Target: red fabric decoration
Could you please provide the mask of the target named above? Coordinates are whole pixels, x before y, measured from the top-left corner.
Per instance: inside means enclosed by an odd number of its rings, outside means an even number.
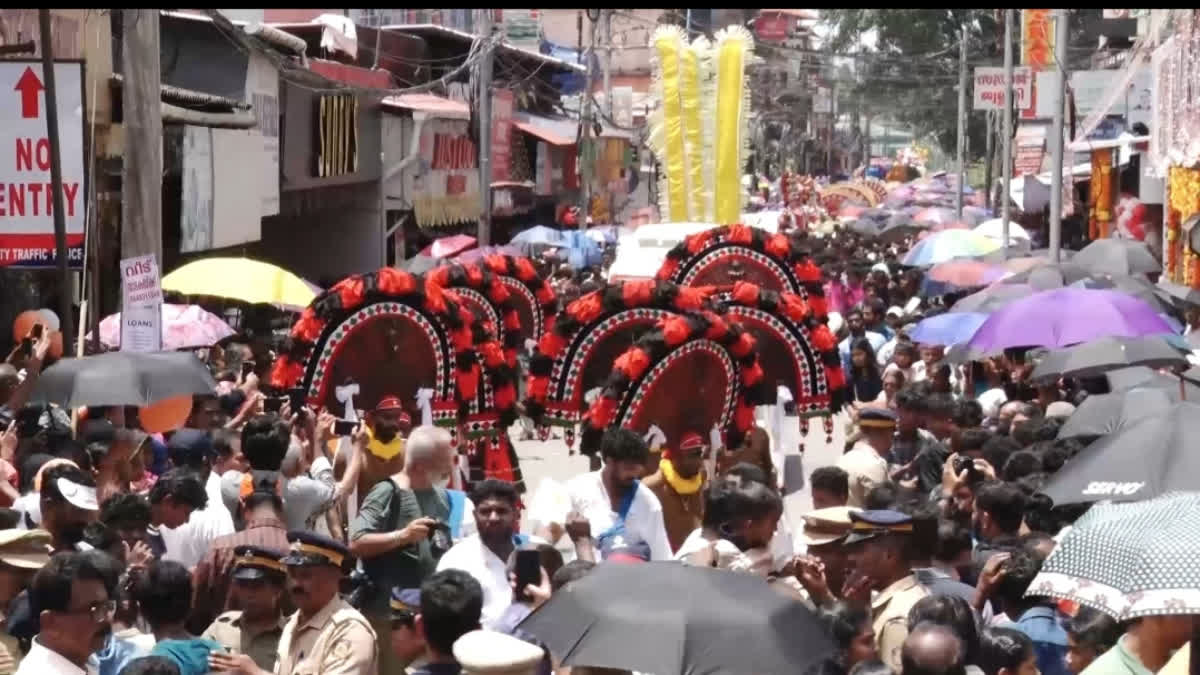
[[[809,306],[800,296],[790,293],[782,293],[779,305],[779,312],[795,323],[800,323],[808,316],[809,310]]]
[[[757,285],[747,282],[739,281],[734,284],[732,292],[732,298],[737,303],[751,307],[757,307],[760,293],[760,289]]]
[[[820,325],[811,331],[811,339],[814,347],[821,352],[826,352],[835,348],[836,344],[835,340],[827,325]]]
[[[557,357],[567,343],[567,339],[552,330],[550,330],[543,335],[538,344],[538,351],[542,354],[552,359]]]
[[[802,263],[799,263],[794,266],[794,272],[800,282],[812,282],[821,280],[821,270],[814,264],[812,260],[807,260]]]
[[[488,297],[494,304],[501,305],[507,302],[510,297],[510,293],[507,287],[497,279],[494,279],[490,285],[488,291]]]
[[[519,280],[528,281],[537,277],[538,275],[535,268],[529,259],[523,257],[514,259],[516,276]]]
[[[684,317],[674,316],[660,321],[659,326],[663,333],[665,343],[670,347],[674,347],[681,344],[689,338],[691,334],[691,328],[688,322]]]
[[[293,338],[300,339],[310,343],[315,342],[320,336],[320,334],[324,327],[324,322],[319,318],[311,307],[304,310],[300,318],[293,327],[291,333]]]
[[[631,380],[635,380],[641,376],[650,365],[649,355],[644,351],[637,347],[632,347],[617,358],[614,364],[614,369],[622,372],[625,376]]]
[[[507,275],[508,269],[507,261],[503,255],[497,254],[491,254],[484,258],[483,263],[492,273],[500,275]]]
[[[845,388],[846,384],[844,373],[840,366],[826,366],[825,370],[828,387],[832,390],[839,390]]]
[[[456,371],[456,381],[459,394],[460,400],[469,401],[475,398],[478,392],[479,374],[479,367],[474,365],[466,371],[460,370]]]
[[[692,235],[686,238],[684,243],[687,250],[690,254],[694,255],[705,248],[714,236],[715,230],[710,230]]]
[[[622,286],[622,291],[623,301],[626,307],[632,308],[645,306],[650,304],[655,283],[649,280],[627,281]]]
[[[750,354],[754,351],[756,344],[755,338],[748,332],[743,332],[738,338],[736,342],[729,348],[734,356],[740,359]]]
[[[549,380],[549,376],[530,376],[527,381],[526,392],[530,399],[539,402],[543,402],[546,398],[548,394]]]
[[[519,331],[521,328],[520,318],[519,313],[515,310],[509,310],[504,313],[503,322],[504,328],[509,331]]]
[[[710,325],[705,335],[706,338],[715,341],[719,341],[723,340],[728,332],[728,326],[724,320],[714,313],[706,311],[701,314],[708,320]]]
[[[438,315],[446,314],[445,294],[442,289],[442,286],[436,283],[431,279],[426,279],[425,288],[425,307],[431,313]]]
[[[351,309],[359,306],[363,302],[365,291],[364,284],[361,276],[354,276],[343,280],[335,285],[333,290],[337,291],[340,297],[344,309]]]
[[[576,300],[568,305],[567,311],[581,323],[587,324],[597,319],[603,314],[603,305],[601,291],[593,291]]]
[[[414,276],[406,271],[395,268],[381,268],[377,274],[377,285],[380,291],[388,295],[397,296],[409,295],[416,290],[416,281]]]
[[[605,396],[601,396],[592,406],[588,412],[587,417],[592,427],[600,429],[606,428],[612,421],[615,415],[617,403],[614,399]]]
[[[663,262],[655,277],[660,280],[669,280],[676,272],[679,266],[679,260],[669,257]]]
[[[823,318],[828,315],[827,304],[827,299],[823,296],[810,295],[808,301],[808,305],[813,315],[818,318]]]
[[[743,224],[733,224],[728,226],[726,240],[732,243],[744,245],[752,244],[753,239],[753,233],[750,227]]]
[[[754,409],[752,406],[744,405],[739,402],[735,409],[734,419],[735,425],[738,430],[743,432],[747,431],[753,427],[755,419],[754,414]]]
[[[748,387],[753,386],[762,380],[764,373],[758,361],[755,361],[753,365],[749,367],[744,367],[741,372],[741,381],[743,386]]]
[[[482,270],[476,265],[465,265],[464,267],[467,283],[471,286],[478,286],[482,284],[483,278]]]
[[[551,304],[555,299],[555,295],[551,287],[547,284],[544,284],[535,291],[535,297],[539,304],[544,305]]]
[[[451,266],[441,266],[426,273],[426,279],[434,282],[440,286],[447,287],[450,282],[450,276]]]
[[[515,405],[516,393],[515,389],[511,383],[493,387],[493,398],[495,407],[499,410],[503,411],[508,409]]]
[[[304,364],[294,361],[289,357],[285,355],[277,358],[272,368],[271,378],[271,382],[273,386],[281,388],[288,388],[296,385],[302,380],[304,373]]]
[[[787,236],[782,234],[775,234],[768,239],[765,245],[765,252],[772,257],[782,260],[787,260],[791,251],[791,245]]]
[[[460,329],[450,332],[451,341],[454,351],[459,352],[468,351],[472,349],[473,345],[473,337],[471,328],[469,324],[464,324]]]
[[[702,288],[683,286],[678,286],[678,292],[673,303],[676,309],[683,311],[698,311],[702,307],[707,296]]]
[[[497,368],[505,362],[503,351],[499,343],[494,341],[488,341],[477,346],[478,351],[483,362],[487,367],[492,369]]]
[[[485,439],[482,443],[484,474],[485,479],[496,479],[511,483],[515,481],[515,473],[509,453],[502,441],[489,441]]]

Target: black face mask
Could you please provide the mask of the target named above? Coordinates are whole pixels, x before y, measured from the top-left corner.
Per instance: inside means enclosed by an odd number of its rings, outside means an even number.
[[[377,440],[383,443],[389,443],[395,439],[399,432],[398,426],[388,425],[377,425],[374,431],[374,435]]]

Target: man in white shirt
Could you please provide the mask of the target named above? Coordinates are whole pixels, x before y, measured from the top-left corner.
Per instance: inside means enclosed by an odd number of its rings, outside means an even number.
[[[185,428],[176,432],[168,442],[169,455],[175,467],[194,471],[204,484],[209,499],[206,508],[193,511],[187,523],[178,528],[160,528],[166,551],[163,559],[176,561],[191,569],[203,558],[213,540],[218,537],[233,533],[235,529],[232,516],[223,501],[221,493],[221,478],[211,471],[211,463],[215,454],[210,433],[197,429]]]
[[[55,555],[34,577],[29,592],[31,608],[39,614],[39,632],[32,642],[31,648],[16,671],[16,675],[84,675],[89,656],[103,647],[111,628],[111,621],[114,605],[107,593],[102,574],[95,561],[95,553],[66,552]],[[65,598],[62,591],[70,588]]]
[[[578,476],[568,482],[566,487],[571,503],[572,510],[588,521],[597,551],[603,549],[605,540],[617,534],[632,543],[642,542],[650,547],[652,560],[672,560],[672,552],[663,519],[661,504],[653,492],[638,480],[644,471],[649,454],[647,445],[640,435],[629,429],[610,429],[605,434],[599,450],[604,462],[602,469]]]
[[[843,366],[844,372],[849,373],[851,368],[851,345],[860,338],[866,338],[877,355],[888,340],[882,335],[867,329],[862,311],[856,308],[848,312],[845,318],[849,332],[849,336],[840,342],[838,347]]]
[[[483,591],[481,623],[485,629],[496,630],[499,622],[513,601],[513,593],[508,576],[508,561],[511,555],[529,539],[518,533],[519,517],[517,492],[511,483],[489,478],[479,483],[472,495],[475,505],[474,516],[479,532],[464,539],[453,546],[439,560],[437,570],[457,569],[467,572],[479,582]]]

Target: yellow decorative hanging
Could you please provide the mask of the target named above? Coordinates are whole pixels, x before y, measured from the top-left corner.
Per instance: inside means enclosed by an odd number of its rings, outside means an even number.
[[[652,87],[660,103],[651,115],[649,142],[662,167],[659,183],[659,210],[669,222],[696,222],[735,223],[740,219],[745,193],[741,181],[741,170],[748,152],[748,91],[744,68],[753,58],[753,37],[744,29],[735,25],[718,32],[715,44],[702,36],[689,45],[683,30],[675,26],[660,26],[650,40],[652,59]]]

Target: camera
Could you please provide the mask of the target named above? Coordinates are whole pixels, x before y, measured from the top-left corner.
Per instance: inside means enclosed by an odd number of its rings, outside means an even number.
[[[340,591],[348,603],[357,609],[362,610],[369,604],[370,598],[376,594],[377,588],[364,571],[356,569],[349,575],[343,578],[340,584]]]
[[[431,527],[428,537],[434,558],[439,558],[452,547],[453,543],[450,528],[448,524],[439,520],[436,524]]]
[[[955,458],[953,467],[956,474],[960,474],[965,471],[967,472],[967,478],[968,482],[973,483],[977,482],[983,477],[975,466],[974,459],[968,456],[960,456]]]

